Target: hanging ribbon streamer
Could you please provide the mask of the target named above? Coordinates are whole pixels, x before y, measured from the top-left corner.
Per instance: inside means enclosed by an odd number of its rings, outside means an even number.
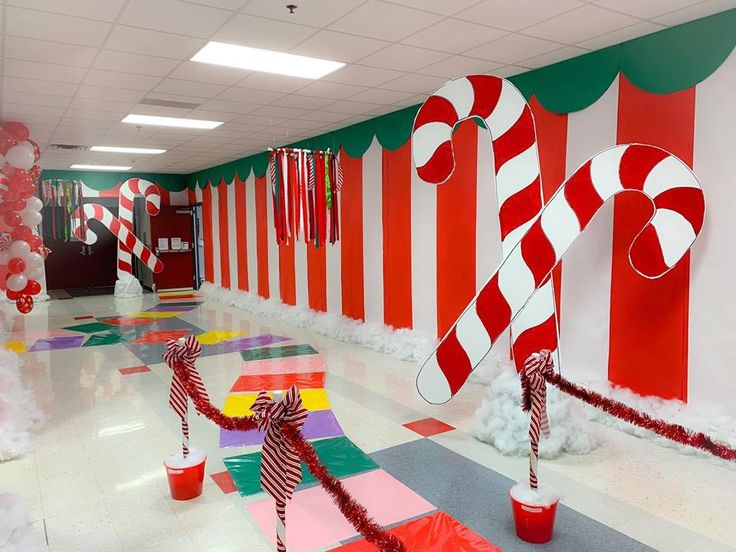
[[[39,189],[39,196],[43,203],[46,210],[43,216],[42,234],[44,238],[67,242],[71,240],[74,235],[73,231],[74,225],[74,215],[79,207],[83,205],[82,181],[57,179],[48,179],[41,182]],[[86,237],[86,227],[82,227],[82,242]]]
[[[269,159],[269,174],[273,204],[274,225],[277,244],[286,244],[303,238],[305,243],[311,243],[318,248],[328,243],[335,244],[339,239],[339,217],[338,194],[342,189],[343,175],[337,155],[330,151],[314,151],[286,148],[278,148],[271,151]]]

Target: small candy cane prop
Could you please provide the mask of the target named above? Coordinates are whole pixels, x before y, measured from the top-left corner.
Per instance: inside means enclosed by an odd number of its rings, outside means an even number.
[[[578,169],[562,186],[535,220],[522,239],[502,262],[499,268],[467,307],[421,369],[417,379],[418,390],[427,401],[434,404],[445,403],[458,391],[498,338],[526,306],[534,294],[547,280],[553,269],[605,202],[618,193],[629,191],[641,193],[651,201],[655,213],[634,240],[629,250],[629,260],[633,268],[645,278],[655,279],[668,272],[686,254],[702,228],[705,211],[703,192],[694,174],[680,159],[657,147],[639,144],[614,146],[597,154]]]
[[[412,137],[412,151],[418,175],[426,182],[440,184],[446,181],[455,170],[455,157],[452,142],[452,131],[461,121],[476,117],[484,121],[489,131],[494,155],[495,180],[503,259],[507,258],[542,210],[543,201],[536,135],[532,112],[523,95],[508,81],[499,77],[483,75],[472,75],[449,81],[427,99],[416,115]],[[533,297],[523,312],[511,325],[511,341],[517,370],[521,370],[524,362],[531,352],[543,349],[551,350],[557,365],[558,343],[554,289],[551,280],[547,280]]]
[[[138,196],[145,197],[146,210],[149,215],[154,216],[160,212],[160,194],[156,185],[152,182],[136,178],[132,178],[125,181],[121,186],[119,194],[119,207],[118,218],[120,222],[129,232],[133,233],[134,199]],[[131,249],[121,240],[118,244],[118,278],[132,274],[132,264]]]
[[[88,245],[92,245],[97,242],[97,235],[87,225],[88,219],[95,219],[101,222],[119,241],[123,243],[149,268],[155,273],[161,272],[164,264],[129,230],[106,208],[98,204],[89,203],[83,206],[84,223],[81,222],[80,207],[76,211],[74,217],[74,234],[79,240]],[[81,228],[83,223],[86,228],[86,236],[82,235]]]
[[[544,350],[539,353],[532,354],[526,361],[521,375],[523,394],[522,407],[524,411],[530,411],[529,437],[530,443],[529,472],[529,484],[531,489],[538,489],[538,473],[539,439],[541,434],[549,438],[550,432],[546,406],[546,381],[545,376],[553,373],[554,367],[550,351]]]

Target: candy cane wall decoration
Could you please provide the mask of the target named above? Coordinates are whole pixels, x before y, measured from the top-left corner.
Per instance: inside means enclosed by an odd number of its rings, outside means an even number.
[[[99,221],[122,243],[153,272],[157,273],[163,271],[163,264],[148,248],[105,207],[98,204],[87,203],[83,207],[84,223],[86,227],[88,219],[95,219]],[[97,242],[97,234],[87,226],[86,231],[86,236],[83,237],[80,218],[82,214],[78,208],[74,216],[74,235],[88,246]]]
[[[437,404],[446,402],[457,392],[500,335],[528,304],[535,292],[540,289],[564,254],[607,200],[619,193],[628,191],[641,193],[650,200],[655,213],[634,240],[629,250],[629,260],[633,268],[644,277],[654,279],[666,274],[688,251],[701,230],[705,212],[704,197],[698,181],[688,166],[678,158],[659,148],[649,145],[631,144],[612,147],[597,154],[580,167],[562,186],[534,221],[519,243],[513,247],[496,272],[471,302],[421,369],[417,379],[418,392],[429,402]]]
[[[504,259],[518,243],[542,210],[543,200],[535,127],[531,110],[524,97],[509,81],[495,76],[473,75],[449,81],[427,99],[416,114],[412,139],[412,151],[418,175],[426,182],[440,184],[446,181],[454,172],[455,160],[452,142],[452,131],[459,122],[474,117],[482,119],[490,133],[494,158],[496,191],[501,235],[502,255]],[[517,369],[521,370],[529,352],[547,349],[551,351],[555,365],[559,366],[557,355],[558,341],[554,290],[551,280],[547,280],[522,313],[511,325],[511,342]]]
[[[156,185],[152,182],[136,178],[132,178],[125,181],[121,186],[119,194],[119,208],[118,217],[121,224],[131,233],[133,232],[133,221],[134,201],[135,197],[145,197],[146,212],[153,217],[160,212],[160,194]],[[131,250],[124,242],[118,241],[118,279],[127,275],[132,275],[132,263]]]

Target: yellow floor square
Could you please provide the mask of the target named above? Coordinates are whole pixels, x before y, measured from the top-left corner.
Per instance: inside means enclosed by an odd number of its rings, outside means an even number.
[[[11,341],[13,342],[8,342],[3,345],[4,349],[12,351],[18,353],[22,353],[26,352],[26,346],[24,341]]]
[[[138,318],[171,318],[176,317],[184,313],[179,311],[173,312],[155,312],[148,311],[144,312],[139,312],[131,317]]]
[[[232,417],[250,415],[254,414],[250,409],[259,394],[256,393],[247,393],[243,394],[232,394],[227,396],[223,410],[225,414]],[[304,407],[309,411],[326,410],[330,409],[330,403],[324,388],[317,388],[315,389],[305,389],[300,391]],[[269,393],[269,396],[273,397],[273,393]]]
[[[212,345],[244,335],[246,332],[241,331],[219,330],[214,330],[203,333],[197,336],[197,339],[201,345]]]

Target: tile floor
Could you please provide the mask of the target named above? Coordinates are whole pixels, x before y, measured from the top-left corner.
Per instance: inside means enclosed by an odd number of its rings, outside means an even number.
[[[430,549],[443,550],[473,536],[478,550],[535,550],[514,537],[506,493],[512,482],[526,476],[526,460],[505,457],[469,436],[473,415],[484,389],[471,383],[449,405],[433,406],[423,402],[414,390],[415,366],[355,346],[343,344],[272,320],[265,320],[217,303],[185,304],[197,298],[166,298],[166,309],[155,294],[136,300],[116,300],[109,296],[81,297],[38,304],[29,317],[0,309],[0,341],[22,354],[24,379],[48,418],[36,437],[35,452],[0,466],[0,485],[19,488],[31,509],[34,529],[50,551],[159,551],[264,552],[270,549],[272,509],[263,493],[242,497],[223,459],[259,451],[258,440],[227,437],[223,442],[248,445],[222,449],[220,430],[199,416],[190,416],[192,443],[208,452],[204,495],[188,503],[170,500],[162,459],[179,448],[179,421],[167,406],[170,371],[161,361],[163,334],[195,333],[209,343],[197,364],[214,403],[224,405],[227,397],[244,392],[251,375],[275,382],[291,376],[326,372],[326,397],[319,404],[364,458],[376,463],[379,469],[346,476],[343,481],[383,524],[394,526],[400,535],[441,519],[448,534]],[[565,495],[558,515],[557,538],[545,550],[584,551],[621,550],[708,551],[736,550],[736,468],[709,458],[685,455],[603,427],[599,429],[606,443],[592,455],[541,462],[542,478]],[[296,493],[290,527],[290,550],[362,549],[356,537],[318,487],[306,487]],[[103,322],[111,328],[86,327],[76,332],[73,327]],[[237,332],[228,335],[206,333],[219,330]],[[249,339],[269,335],[288,339]]]

